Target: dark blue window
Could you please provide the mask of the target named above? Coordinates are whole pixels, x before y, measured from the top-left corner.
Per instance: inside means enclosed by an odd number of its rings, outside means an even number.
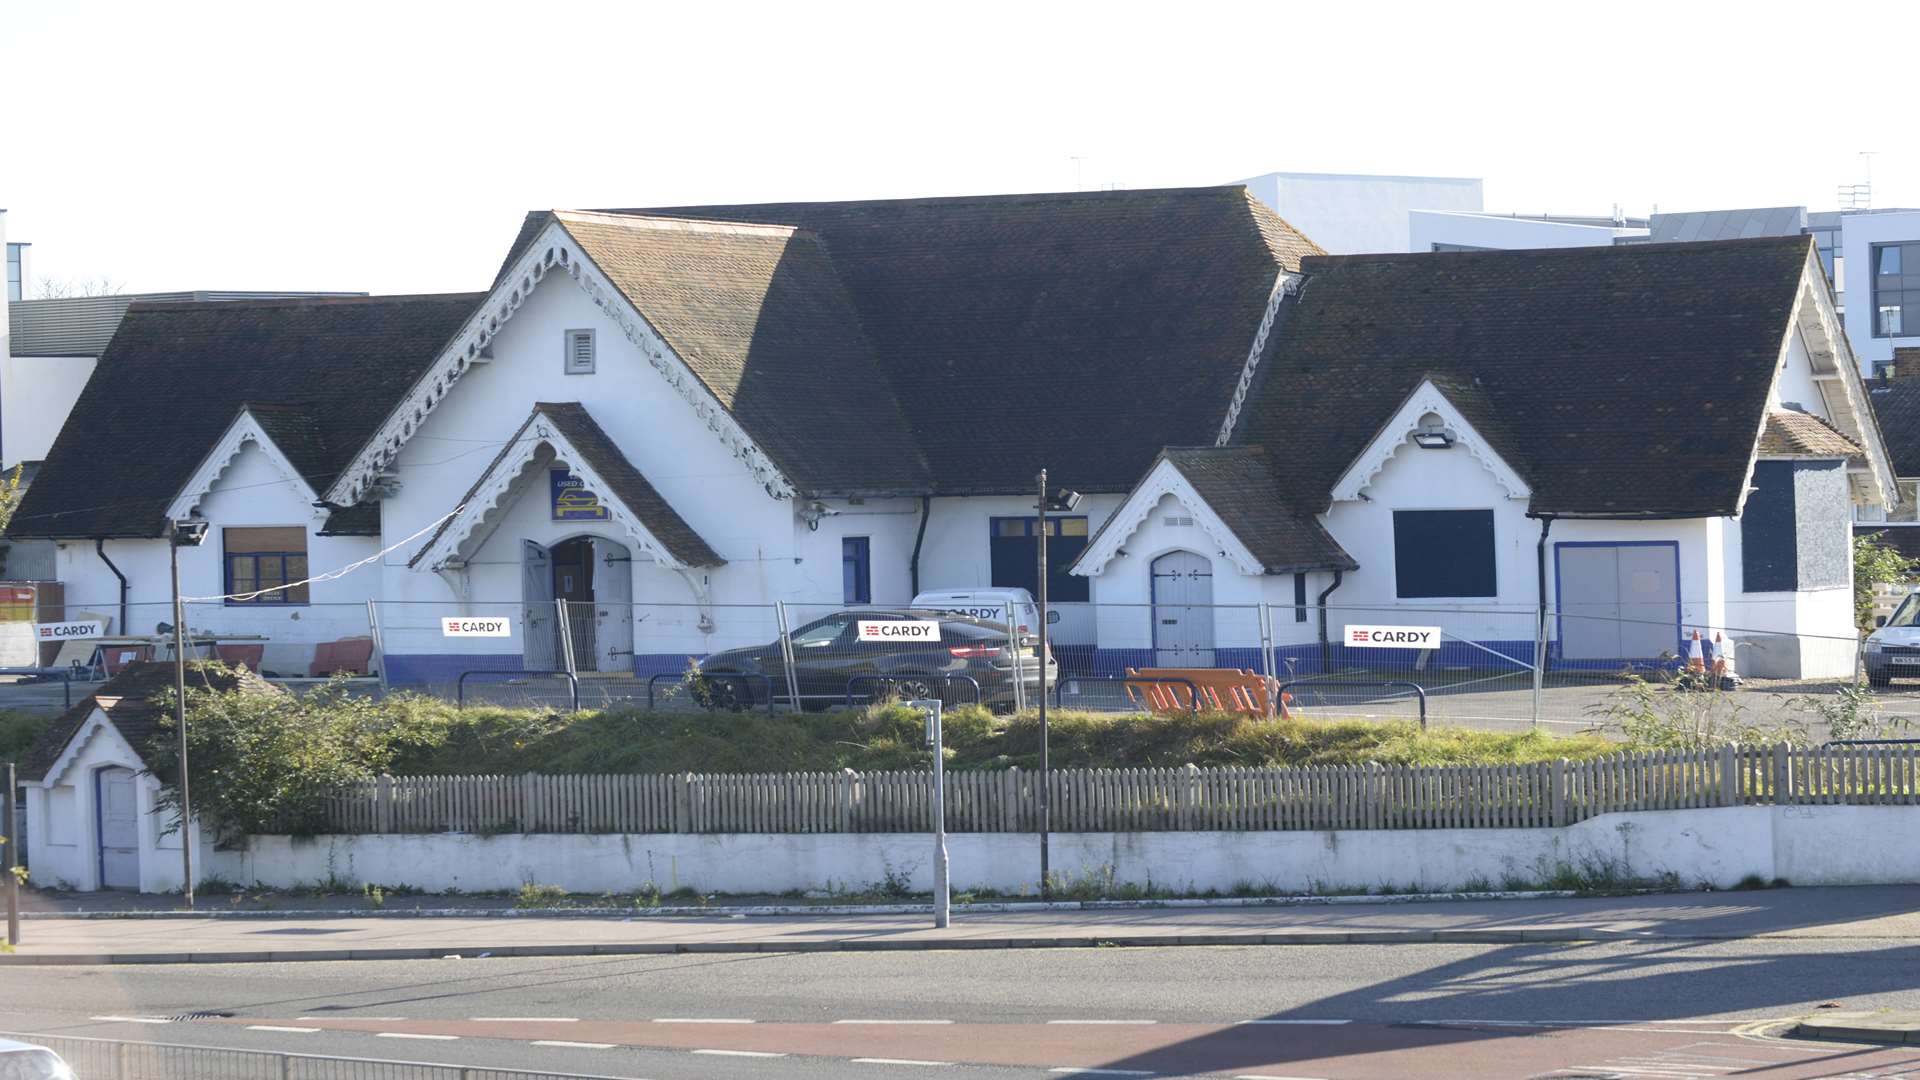
[[[1393,512],[1397,596],[1401,598],[1428,598],[1491,597],[1497,595],[1493,510],[1442,510],[1438,511],[1397,511]]]
[[[869,537],[845,537],[842,542],[843,558],[843,602],[849,604],[869,604],[871,600],[870,544]]]

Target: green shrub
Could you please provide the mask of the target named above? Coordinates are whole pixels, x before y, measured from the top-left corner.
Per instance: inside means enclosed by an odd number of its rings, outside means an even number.
[[[0,765],[10,762],[18,762],[41,732],[52,720],[52,716],[38,715],[12,710],[0,710]]]

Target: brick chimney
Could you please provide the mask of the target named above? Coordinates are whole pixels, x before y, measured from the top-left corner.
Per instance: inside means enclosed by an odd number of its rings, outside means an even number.
[[[1893,352],[1893,360],[1889,373],[1893,378],[1905,378],[1920,376],[1920,347],[1896,347]]]

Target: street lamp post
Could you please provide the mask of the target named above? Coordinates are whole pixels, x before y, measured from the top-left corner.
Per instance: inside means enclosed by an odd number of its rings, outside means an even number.
[[[1040,849],[1040,893],[1043,900],[1051,898],[1049,854],[1050,806],[1048,700],[1047,690],[1048,646],[1048,537],[1047,533],[1048,483],[1047,471],[1043,468],[1037,478],[1038,573],[1037,577],[1038,661],[1041,676],[1038,715],[1040,745],[1039,760],[1038,818]]]
[[[184,608],[179,581],[178,551],[182,547],[198,547],[205,537],[207,524],[204,520],[168,520],[175,661],[175,715],[178,743],[178,777],[184,901],[190,911],[195,905],[191,847],[193,835],[188,768],[188,745],[184,699],[186,634]]]

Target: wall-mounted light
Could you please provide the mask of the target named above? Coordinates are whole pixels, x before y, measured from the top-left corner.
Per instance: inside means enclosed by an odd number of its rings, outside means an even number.
[[[1424,449],[1447,449],[1455,443],[1455,437],[1442,429],[1441,431],[1416,431],[1412,437],[1415,444]]]

